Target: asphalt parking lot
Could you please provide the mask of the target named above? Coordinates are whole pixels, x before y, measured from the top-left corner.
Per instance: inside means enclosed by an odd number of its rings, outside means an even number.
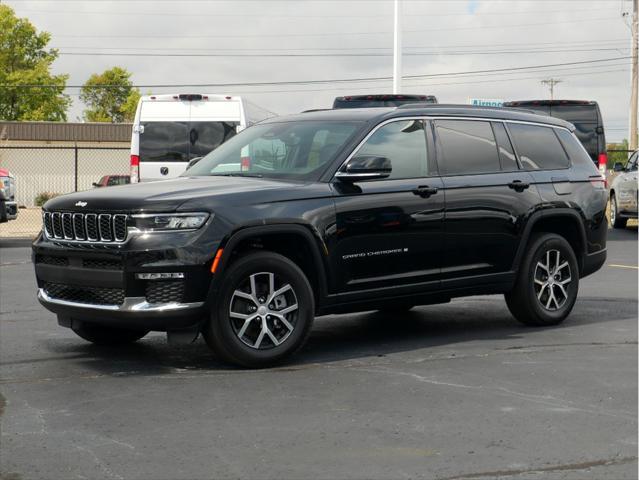
[[[29,248],[5,241],[0,248],[0,411],[2,426],[0,449],[0,479],[184,479],[229,478],[284,479],[318,478],[557,479],[637,479],[637,228],[610,232],[605,269],[582,281],[579,300],[570,318],[560,327],[534,329],[523,327],[513,320],[500,296],[456,300],[448,305],[420,307],[398,318],[373,312],[318,319],[307,347],[288,366],[258,371],[232,369],[213,360],[203,341],[183,347],[167,346],[164,335],[152,334],[134,346],[114,350],[92,346],[56,324],[55,317],[37,304]]]

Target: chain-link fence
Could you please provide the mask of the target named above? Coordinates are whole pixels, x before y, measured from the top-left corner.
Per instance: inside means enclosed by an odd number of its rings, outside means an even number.
[[[16,201],[19,207],[18,219],[0,225],[0,237],[34,237],[41,228],[41,217],[40,208],[47,199],[57,195],[94,188],[94,183],[98,183],[104,176],[116,176],[117,183],[125,181],[129,173],[129,148],[125,147],[46,146],[14,146],[2,145],[0,149],[0,168],[9,170],[15,178],[16,188]]]

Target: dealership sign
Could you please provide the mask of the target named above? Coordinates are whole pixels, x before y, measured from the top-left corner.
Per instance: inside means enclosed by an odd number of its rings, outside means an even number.
[[[469,98],[468,101],[469,104],[475,106],[499,107],[503,107],[504,100],[498,99],[491,99],[473,98]]]

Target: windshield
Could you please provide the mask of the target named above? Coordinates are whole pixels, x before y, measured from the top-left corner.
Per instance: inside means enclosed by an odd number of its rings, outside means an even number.
[[[324,170],[362,123],[356,122],[317,121],[297,121],[272,123],[256,125],[242,132],[207,155],[195,165],[185,172],[186,176],[214,175],[253,176],[276,178],[285,178],[297,180],[318,180]]]
[[[172,121],[170,122],[142,122],[143,131],[140,135],[140,146],[139,153],[141,162],[168,161],[188,161],[192,158],[205,155],[236,134],[237,122],[184,122]]]

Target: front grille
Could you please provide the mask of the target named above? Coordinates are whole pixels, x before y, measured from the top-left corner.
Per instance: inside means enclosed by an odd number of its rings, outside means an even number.
[[[184,291],[184,280],[169,280],[167,281],[148,281],[146,287],[146,298],[147,302],[153,304],[177,302],[182,302]]]
[[[102,259],[91,259],[87,258],[82,260],[82,266],[85,268],[95,269],[112,270],[122,270],[122,262],[118,260]]]
[[[124,214],[106,214],[84,213],[54,212],[43,212],[43,219],[44,229],[48,238],[52,239],[85,242],[122,243],[127,240],[127,228],[128,216]]]
[[[125,297],[123,289],[113,288],[107,288],[85,287],[45,282],[44,289],[47,295],[55,299],[78,303],[98,305],[121,305]]]
[[[36,255],[36,264],[43,264],[59,266],[69,266],[69,261],[67,257],[63,257],[46,255]]]

